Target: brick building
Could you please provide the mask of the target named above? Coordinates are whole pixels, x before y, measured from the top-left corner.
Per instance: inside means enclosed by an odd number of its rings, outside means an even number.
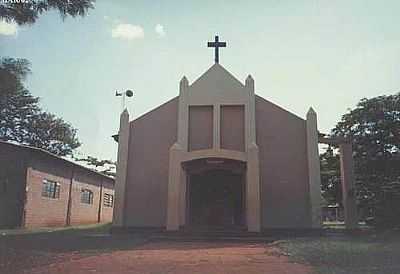
[[[13,144],[0,141],[0,227],[30,227],[59,226],[96,223],[104,223],[112,221],[114,198],[114,179],[59,157],[44,150],[27,146]]]

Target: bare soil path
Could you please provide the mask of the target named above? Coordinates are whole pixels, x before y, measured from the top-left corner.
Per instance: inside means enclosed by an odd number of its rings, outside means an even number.
[[[110,253],[106,253],[79,258],[67,257],[65,261],[44,265],[30,269],[23,273],[39,274],[50,273],[66,274],[69,273],[79,274],[88,273],[105,274],[113,273],[117,274],[128,273],[153,274],[163,273],[186,274],[208,274],[241,273],[250,274],[255,273],[259,274],[263,273],[270,274],[301,274],[312,273],[311,267],[301,264],[289,262],[287,257],[282,255],[280,251],[274,247],[263,244],[246,243],[176,242],[161,241],[157,242],[150,242],[130,250],[111,251]]]

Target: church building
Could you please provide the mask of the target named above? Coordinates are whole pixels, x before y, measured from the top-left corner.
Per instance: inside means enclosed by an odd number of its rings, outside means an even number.
[[[119,136],[117,177],[115,188],[116,196],[113,221],[114,227],[129,228],[154,228],[175,231],[183,229],[241,229],[245,231],[258,232],[270,229],[304,229],[321,227],[321,195],[318,144],[317,115],[311,107],[304,119],[257,95],[255,91],[255,81],[250,75],[243,81],[238,80],[219,63],[218,48],[227,45],[217,39],[208,45],[215,48],[215,63],[193,83],[184,76],[179,85],[179,95],[153,110],[130,122],[127,110],[121,114]]]

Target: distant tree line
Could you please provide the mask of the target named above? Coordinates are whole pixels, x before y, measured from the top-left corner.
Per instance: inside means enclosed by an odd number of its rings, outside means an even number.
[[[116,162],[115,162],[111,160],[102,160],[95,157],[89,156],[85,157],[87,158],[75,158],[76,161],[81,162],[86,162],[87,165],[94,167],[94,169],[106,175],[111,177],[115,177],[116,173]]]

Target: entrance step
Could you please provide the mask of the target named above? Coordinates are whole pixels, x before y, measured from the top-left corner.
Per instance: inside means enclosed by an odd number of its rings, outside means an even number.
[[[175,232],[169,232],[165,231],[160,233],[154,233],[151,235],[151,239],[163,240],[184,241],[212,241],[247,242],[271,242],[278,239],[270,235],[263,235],[262,233],[243,231],[245,230],[182,230]]]
[[[218,235],[189,235],[191,234],[179,235],[154,234],[149,238],[153,240],[176,241],[189,241],[210,242],[208,241],[217,242],[239,242],[262,243],[270,243],[278,239],[277,238],[264,236],[255,236],[245,235],[247,236],[241,235],[236,236]]]
[[[128,227],[119,230],[114,228],[111,233],[130,233],[138,235],[143,235],[143,237],[158,239],[185,240],[225,240],[270,241],[296,237],[323,236],[330,233],[325,229],[272,229],[264,230],[261,232],[249,232],[246,228],[240,227],[218,227],[220,228],[212,227],[204,228],[194,227],[183,227],[177,231],[166,231],[165,227],[155,228],[146,228]]]

